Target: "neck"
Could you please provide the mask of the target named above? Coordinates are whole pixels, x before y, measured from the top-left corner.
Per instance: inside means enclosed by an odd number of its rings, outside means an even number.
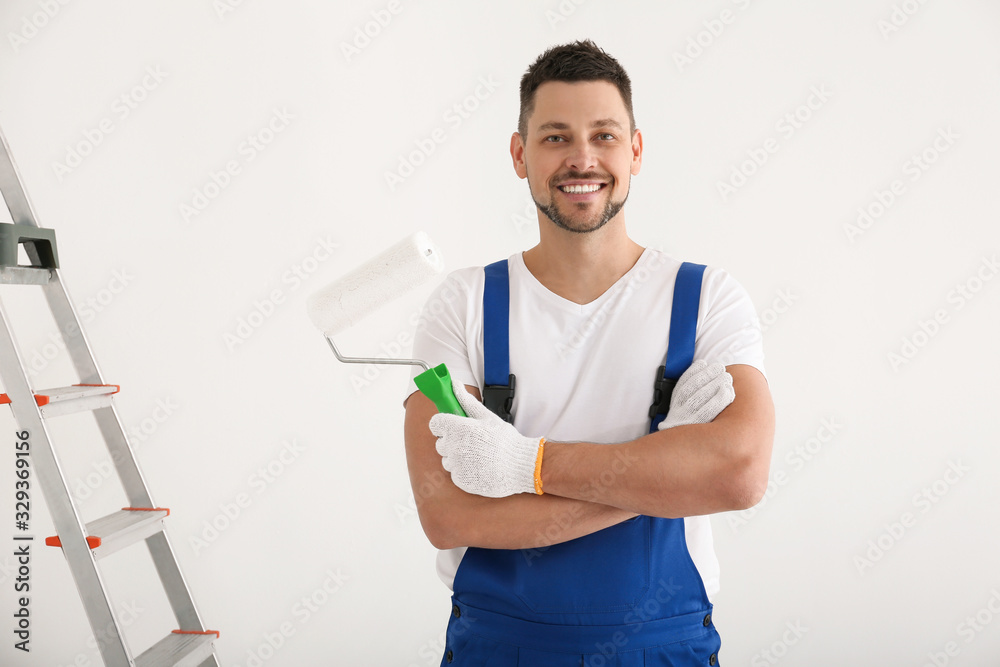
[[[578,304],[586,304],[598,298],[634,266],[644,249],[627,236],[624,225],[624,215],[621,213],[597,231],[581,234],[559,229],[540,212],[540,243],[522,254],[527,268],[538,281],[548,289],[561,297]]]

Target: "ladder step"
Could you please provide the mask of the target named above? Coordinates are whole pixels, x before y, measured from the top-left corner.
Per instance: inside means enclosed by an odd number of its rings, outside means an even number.
[[[217,631],[195,632],[175,631],[155,644],[136,658],[134,662],[136,667],[197,667],[205,660],[213,655],[213,643],[219,635]]]
[[[30,267],[1,266],[0,269],[0,284],[16,284],[39,285],[45,285],[49,283],[51,278],[51,270],[46,268]]]
[[[169,515],[169,508],[125,508],[121,510],[86,524],[87,542],[96,558],[102,558],[163,530],[162,519]],[[49,546],[62,547],[59,536],[46,537],[45,543]]]
[[[53,417],[86,410],[92,410],[109,406],[111,402],[111,396],[120,390],[120,385],[108,385],[79,384],[65,387],[43,390],[34,393],[34,397],[43,417]],[[6,404],[12,402],[7,394],[0,394],[0,404]]]

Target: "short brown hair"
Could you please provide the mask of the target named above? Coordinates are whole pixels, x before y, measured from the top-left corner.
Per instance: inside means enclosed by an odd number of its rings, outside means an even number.
[[[548,81],[576,82],[581,81],[608,81],[618,88],[629,116],[630,132],[635,132],[635,122],[633,112],[630,80],[627,73],[617,60],[589,39],[551,47],[539,56],[522,77],[520,84],[520,112],[518,122],[518,131],[524,138],[527,133],[527,119],[533,111],[535,94],[539,86]]]

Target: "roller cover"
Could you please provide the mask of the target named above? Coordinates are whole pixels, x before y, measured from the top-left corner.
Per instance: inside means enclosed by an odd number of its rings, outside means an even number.
[[[394,245],[368,262],[360,266],[339,280],[311,295],[307,301],[308,314],[314,325],[327,336],[332,336],[354,325],[375,310],[442,271],[444,267],[440,252],[424,232],[418,232]]]

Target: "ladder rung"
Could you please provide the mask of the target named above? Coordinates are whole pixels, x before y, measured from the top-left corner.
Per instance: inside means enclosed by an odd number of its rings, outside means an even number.
[[[215,631],[193,632],[174,631],[169,635],[161,640],[137,657],[134,662],[137,667],[196,667],[213,654],[213,643],[220,633]]]
[[[51,270],[47,268],[12,266],[4,266],[0,268],[0,284],[16,284],[45,285],[49,283],[51,278]]]
[[[104,385],[78,384],[72,386],[43,390],[34,393],[34,397],[43,417],[51,417],[63,415],[85,410],[92,410],[109,406],[111,402],[111,396],[120,390],[120,385]],[[0,404],[6,404],[11,402],[7,394],[0,394]]]
[[[169,508],[125,508],[121,510],[86,524],[87,541],[96,558],[101,558],[146,538],[162,530],[162,519],[169,515]],[[58,536],[46,538],[45,543],[49,546],[62,546]]]

